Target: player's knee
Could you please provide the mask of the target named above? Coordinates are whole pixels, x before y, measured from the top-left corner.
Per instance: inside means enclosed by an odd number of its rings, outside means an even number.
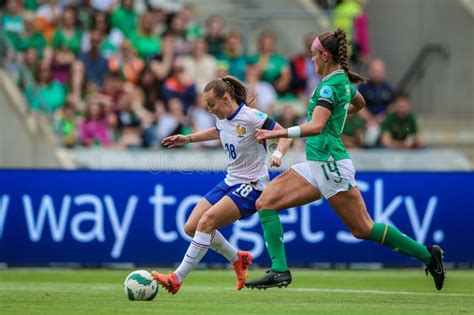
[[[184,226],[184,230],[187,235],[191,237],[195,237],[194,236],[196,229],[196,225],[189,222],[186,222]]]
[[[215,229],[216,221],[217,221],[217,217],[215,214],[207,212],[207,213],[204,214],[199,221],[198,226],[198,230],[204,232],[210,233],[211,232]]]
[[[274,208],[274,205],[272,205],[272,198],[269,198],[269,196],[262,194],[256,201],[256,209],[259,210],[266,209],[270,209]]]

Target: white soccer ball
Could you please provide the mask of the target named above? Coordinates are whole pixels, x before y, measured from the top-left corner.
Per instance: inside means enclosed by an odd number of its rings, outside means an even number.
[[[138,270],[130,273],[126,278],[124,282],[124,291],[128,299],[134,301],[150,301],[154,299],[158,292],[158,286],[156,281],[153,277],[150,272],[143,270]]]

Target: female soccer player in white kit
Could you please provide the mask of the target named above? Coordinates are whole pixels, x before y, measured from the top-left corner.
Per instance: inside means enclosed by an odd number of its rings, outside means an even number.
[[[188,143],[220,139],[227,156],[227,173],[225,179],[203,197],[193,210],[185,225],[185,232],[194,238],[191,243],[179,267],[172,273],[166,275],[153,271],[154,278],[167,290],[172,294],[176,294],[188,273],[197,265],[210,248],[223,255],[231,262],[237,278],[236,288],[240,290],[244,286],[247,276],[248,267],[251,263],[252,257],[249,252],[239,251],[228,242],[217,229],[228,225],[240,219],[256,213],[255,203],[270,179],[266,162],[267,153],[265,144],[257,141],[255,135],[257,129],[283,129],[280,125],[263,113],[246,105],[253,103],[248,98],[246,88],[238,79],[228,76],[210,81],[204,89],[204,99],[207,104],[209,111],[217,117],[216,127],[189,135],[176,135],[168,137],[162,140],[163,145],[170,147],[182,146]],[[291,142],[288,138],[278,141],[278,151],[285,153]],[[281,155],[272,156],[271,165],[279,166],[281,162]]]

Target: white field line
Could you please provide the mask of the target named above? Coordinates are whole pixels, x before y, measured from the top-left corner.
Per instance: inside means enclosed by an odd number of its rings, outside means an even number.
[[[328,288],[287,288],[291,291],[306,292],[316,292],[339,293],[369,294],[390,295],[406,295],[429,296],[436,296],[440,297],[445,296],[468,297],[474,297],[474,294],[464,293],[454,293],[432,292],[428,292],[406,291],[397,291],[375,290],[362,290],[350,289]]]
[[[273,291],[293,293],[298,292],[340,293],[361,294],[386,295],[396,295],[431,296],[444,297],[442,296],[457,297],[474,297],[474,294],[466,293],[432,292],[406,291],[373,290],[355,289],[329,288],[284,288],[280,289],[276,288],[266,290],[269,292]],[[88,291],[99,290],[97,291],[109,290],[114,291],[122,287],[114,284],[103,284],[97,285],[83,284],[77,284],[77,290],[69,290],[64,288],[65,283],[55,284],[49,283],[45,284],[34,285],[35,291],[39,291],[43,290],[64,292],[73,291],[82,291],[87,286]],[[183,286],[182,291],[235,291],[238,293],[235,288],[218,286],[207,286],[192,285],[188,286]],[[25,290],[31,291],[31,286],[19,286],[15,285],[11,286],[2,286],[0,282],[0,291]],[[252,290],[249,289],[243,289],[243,292]],[[161,287],[160,289],[165,292]]]
[[[474,297],[474,294],[466,293],[454,293],[432,292],[403,291],[374,290],[351,289],[329,288],[282,288],[281,291],[277,288],[273,288],[266,291],[290,292],[311,292],[334,293],[345,293],[358,294],[393,295],[406,295],[429,296],[436,296],[440,297],[444,296],[463,297]],[[235,291],[235,288],[225,287],[219,287],[197,286],[191,286],[187,288],[183,286],[183,290],[200,290],[231,291],[229,290]]]

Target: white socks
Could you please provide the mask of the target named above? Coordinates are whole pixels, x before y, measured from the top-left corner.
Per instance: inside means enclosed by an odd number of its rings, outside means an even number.
[[[175,273],[181,283],[182,283],[184,279],[189,273],[202,259],[207,252],[209,248],[224,256],[228,261],[232,263],[236,261],[238,257],[237,255],[238,251],[235,247],[231,245],[219,231],[215,230],[212,234],[209,234],[196,231],[195,235],[179,267],[176,269]]]
[[[181,283],[182,283],[185,277],[189,274],[190,270],[194,268],[201,260],[207,252],[209,247],[211,243],[211,234],[204,233],[196,231],[195,235],[180,265],[176,270],[175,273]]]
[[[212,234],[211,242],[210,247],[213,250],[222,255],[231,263],[235,262],[238,259],[237,254],[238,250],[228,242],[224,236],[217,230],[215,230]]]

